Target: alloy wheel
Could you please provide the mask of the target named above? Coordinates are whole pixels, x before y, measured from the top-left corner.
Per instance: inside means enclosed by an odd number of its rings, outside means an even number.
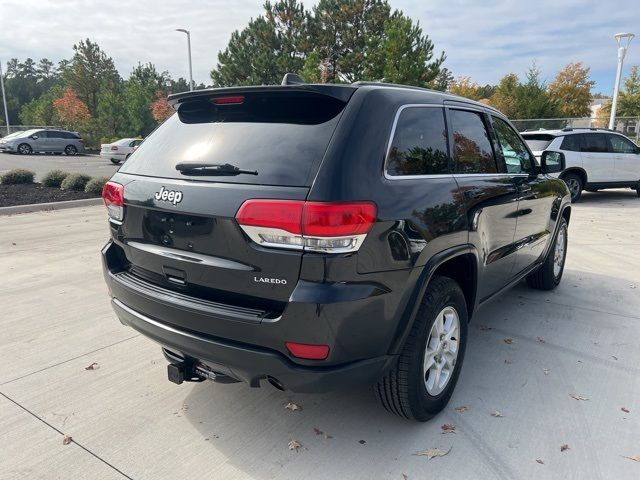
[[[433,396],[437,396],[445,389],[453,375],[459,351],[460,319],[457,312],[452,306],[446,306],[437,316],[431,329],[424,353],[423,376],[427,392]]]

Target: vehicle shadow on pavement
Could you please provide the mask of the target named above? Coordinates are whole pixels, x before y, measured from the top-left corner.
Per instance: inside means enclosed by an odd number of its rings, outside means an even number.
[[[254,478],[273,478],[285,465],[289,474],[281,478],[302,478],[313,465],[328,469],[320,478],[339,478],[358,467],[358,478],[402,478],[401,474],[444,473],[455,464],[459,470],[457,478],[521,478],[522,472],[537,468],[536,458],[547,462],[560,456],[560,445],[571,444],[573,459],[554,466],[554,474],[574,475],[577,468],[588,477],[603,468],[603,454],[594,456],[596,445],[607,444],[606,450],[615,450],[614,445],[631,444],[632,430],[640,425],[637,419],[620,432],[621,406],[633,404],[633,391],[627,379],[640,377],[638,346],[625,340],[640,335],[640,301],[628,278],[612,277],[567,268],[562,286],[552,292],[531,291],[524,282],[482,308],[472,320],[464,367],[453,398],[445,410],[429,422],[418,424],[387,413],[377,402],[370,387],[319,395],[280,392],[267,384],[256,390],[243,384],[219,385],[208,382],[195,386],[185,398],[185,416],[209,444],[226,457],[237,468]],[[446,459],[430,462],[415,453],[430,448],[452,449]],[[621,474],[628,465],[618,465],[620,453],[607,451],[605,464],[615,463]],[[456,433],[443,435],[442,424],[454,425]],[[287,449],[293,439],[301,445],[297,452]],[[386,459],[390,471],[380,472],[381,459]],[[290,402],[302,408],[298,412],[284,408]],[[601,291],[602,297],[593,298],[593,291]],[[462,414],[454,408],[467,407]]]
[[[581,204],[587,204],[591,207],[608,208],[615,208],[622,204],[618,202],[626,202],[635,200],[640,201],[635,190],[627,189],[617,189],[613,190],[603,190],[596,192],[590,192],[584,191],[579,200],[574,206],[579,208]]]

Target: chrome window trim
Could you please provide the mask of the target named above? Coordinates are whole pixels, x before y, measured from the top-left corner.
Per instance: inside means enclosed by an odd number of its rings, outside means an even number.
[[[383,167],[384,177],[389,180],[398,180],[436,178],[450,178],[454,175],[450,173],[444,174],[435,174],[431,175],[427,174],[421,175],[391,175],[388,171],[388,160],[399,117],[404,110],[408,108],[438,108],[442,109],[444,123],[446,129],[447,125],[445,115],[445,105],[433,103],[434,104],[404,104],[400,106],[396,112],[392,126],[391,132],[387,142]]]

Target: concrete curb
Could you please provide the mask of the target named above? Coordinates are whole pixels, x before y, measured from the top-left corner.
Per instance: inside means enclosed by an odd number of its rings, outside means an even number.
[[[45,211],[58,210],[79,207],[83,207],[101,205],[102,203],[102,197],[94,198],[45,203],[22,205],[4,207],[0,207],[0,216],[35,212],[40,211]]]

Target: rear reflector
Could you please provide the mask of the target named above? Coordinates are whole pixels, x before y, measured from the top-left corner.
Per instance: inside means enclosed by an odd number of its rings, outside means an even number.
[[[111,151],[116,151],[118,150],[118,146],[114,146],[116,145],[112,146],[111,147]]]
[[[108,212],[109,217],[114,220],[120,222],[123,220],[124,212],[124,185],[109,181],[104,186],[102,192],[102,198]]]
[[[244,101],[244,96],[224,96],[220,97],[215,97],[210,100],[216,105],[225,105],[242,104]]]
[[[357,202],[339,203],[311,202],[288,200],[253,199],[245,201],[236,214],[236,220],[253,241],[264,246],[334,253],[344,253],[358,250],[375,221],[377,212],[375,204],[371,202]]]
[[[314,360],[323,360],[327,358],[329,353],[329,346],[323,345],[304,344],[291,342],[285,342],[285,345],[291,355],[298,358]]]

